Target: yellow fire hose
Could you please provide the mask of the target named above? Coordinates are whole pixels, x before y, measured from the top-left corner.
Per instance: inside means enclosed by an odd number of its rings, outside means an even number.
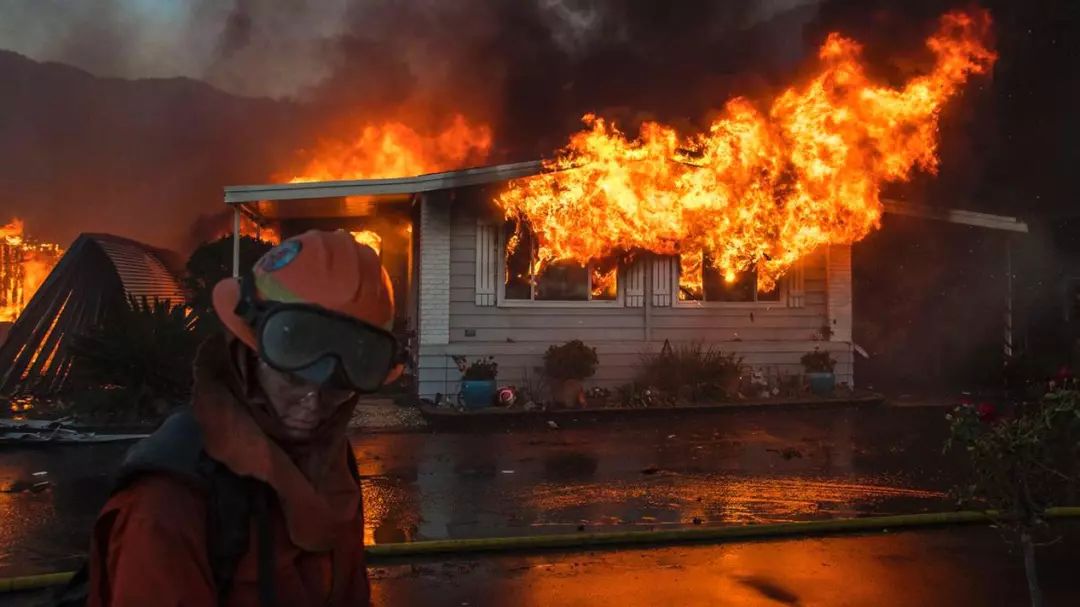
[[[721,543],[734,541],[816,536],[848,533],[972,524],[989,524],[999,520],[993,512],[958,511],[784,523],[706,528],[701,527],[666,530],[584,533],[471,539],[437,540],[373,545],[365,549],[370,562],[438,556],[460,556],[478,553],[513,552],[528,552],[548,550],[573,550],[686,543]],[[19,591],[40,589],[65,584],[75,572],[53,573],[0,579],[0,594]],[[1049,519],[1080,518],[1080,507],[1058,507],[1048,509],[1046,514]]]

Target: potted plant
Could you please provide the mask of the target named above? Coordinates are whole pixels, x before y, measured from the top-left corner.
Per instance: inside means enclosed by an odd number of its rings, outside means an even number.
[[[464,357],[453,357],[462,374],[461,387],[461,400],[466,408],[481,408],[493,405],[496,391],[496,379],[498,370],[498,366],[493,357],[489,356],[468,363]]]
[[[611,395],[611,390],[603,387],[595,386],[586,391],[585,398],[587,405],[591,408],[603,408],[608,406],[609,399]]]
[[[801,359],[812,393],[818,396],[830,396],[835,388],[835,380],[834,369],[837,361],[826,351],[815,348],[814,351],[804,354]]]
[[[582,406],[585,400],[582,381],[594,374],[598,361],[595,349],[587,346],[580,340],[573,340],[561,345],[550,346],[544,356],[544,366],[546,375],[553,383],[552,391],[557,402],[565,406]]]

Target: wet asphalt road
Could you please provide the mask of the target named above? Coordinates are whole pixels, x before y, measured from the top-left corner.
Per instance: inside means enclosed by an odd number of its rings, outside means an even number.
[[[489,428],[463,433],[357,434],[353,439],[364,482],[368,542],[380,543],[426,539],[482,537],[572,532],[581,528],[600,531],[769,522],[949,509],[946,492],[957,475],[958,465],[940,453],[945,431],[942,408],[864,408],[856,409],[761,411],[620,420],[506,431]],[[0,493],[0,577],[71,569],[85,549],[89,527],[108,490],[108,474],[127,447],[116,445],[0,450],[0,487],[18,488],[43,470],[53,486],[41,492]]]

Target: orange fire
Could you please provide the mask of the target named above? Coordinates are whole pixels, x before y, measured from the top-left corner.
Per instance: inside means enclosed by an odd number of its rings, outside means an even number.
[[[24,234],[24,224],[20,219],[14,219],[8,224],[0,227],[0,322],[10,322],[14,321],[54,267],[64,250],[54,244],[37,242],[26,238]]]
[[[306,163],[298,170],[286,172],[278,176],[282,180],[293,182],[401,177],[457,169],[469,163],[482,161],[490,150],[492,135],[488,125],[473,124],[460,114],[454,117],[446,127],[436,132],[426,132],[397,121],[363,125],[352,139],[323,139],[309,154]]]
[[[583,263],[638,249],[665,255],[683,254],[684,282],[699,282],[704,255],[730,282],[739,271],[757,267],[759,289],[766,292],[796,260],[823,244],[856,242],[878,227],[883,209],[878,194],[883,183],[907,181],[915,168],[933,173],[937,168],[936,141],[940,111],[970,75],[986,73],[997,57],[987,45],[991,23],[989,12],[948,12],[926,44],[936,59],[933,69],[896,89],[871,80],[859,60],[860,44],[835,33],[827,37],[819,52],[821,68],[807,83],[789,88],[772,101],[766,112],[744,98],[732,99],[706,132],[685,137],[666,125],[644,122],[637,138],[630,139],[613,124],[591,114],[583,118],[588,128],[574,135],[554,159],[545,162],[546,174],[514,182],[497,199],[507,218],[527,220],[537,236],[538,256],[542,263],[570,259]]]
[[[357,243],[371,247],[377,254],[381,254],[381,249],[382,239],[376,232],[369,230],[350,231],[353,238]]]

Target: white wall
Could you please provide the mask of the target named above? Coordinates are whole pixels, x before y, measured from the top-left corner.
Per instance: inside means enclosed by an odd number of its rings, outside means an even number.
[[[552,308],[477,306],[476,290],[477,220],[463,205],[451,209],[448,224],[433,219],[442,216],[429,201],[430,222],[421,226],[421,255],[442,255],[444,240],[448,240],[448,312],[445,340],[423,339],[424,326],[435,334],[436,321],[425,325],[424,313],[442,314],[441,306],[428,311],[421,294],[420,396],[424,398],[457,394],[459,373],[450,356],[462,354],[471,358],[493,355],[500,364],[499,384],[523,385],[527,375],[537,379],[546,347],[577,338],[597,349],[601,366],[588,384],[614,386],[632,381],[644,354],[657,351],[667,339],[673,343],[705,341],[727,352],[740,353],[747,363],[777,375],[802,373],[799,357],[817,347],[831,351],[839,363],[836,370],[839,381],[852,382],[852,357],[850,343],[850,247],[817,253],[804,260],[804,292],[800,307],[789,307],[784,303],[763,307],[656,307],[648,296],[642,307],[582,307]],[[437,297],[442,284],[432,278],[426,283],[423,269],[430,263],[442,277],[442,264],[421,259],[421,291],[430,283]],[[832,342],[822,342],[818,336],[829,318],[835,334]],[[427,239],[441,244],[424,249],[425,232],[432,232],[448,228],[449,239],[428,233]],[[847,327],[846,339],[839,340],[843,327]]]

